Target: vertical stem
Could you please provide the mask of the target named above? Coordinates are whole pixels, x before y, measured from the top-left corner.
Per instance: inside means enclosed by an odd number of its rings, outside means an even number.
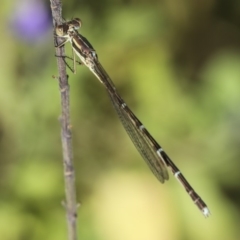
[[[76,196],[75,179],[75,175],[73,163],[72,144],[72,137],[70,125],[70,117],[69,94],[69,90],[68,77],[66,73],[66,66],[62,58],[58,57],[57,62],[59,75],[58,79],[59,83],[61,98],[61,109],[62,109],[60,121],[61,123],[61,136],[63,156],[64,175],[65,183],[65,191],[66,199],[65,203],[68,231],[68,240],[77,240],[77,209]],[[60,0],[50,0],[54,26],[57,24],[61,24],[62,18],[62,8]],[[56,48],[56,56],[65,56],[64,48]]]

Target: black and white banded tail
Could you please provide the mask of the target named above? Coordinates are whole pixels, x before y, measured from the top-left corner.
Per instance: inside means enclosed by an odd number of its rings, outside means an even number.
[[[150,168],[153,173],[157,178],[160,182],[164,183],[164,181],[169,179],[168,172],[166,167],[169,167],[176,178],[181,184],[205,217],[207,217],[210,215],[210,211],[205,203],[192,187],[177,167],[162,148],[150,134],[141,122],[130,109],[116,91],[113,95],[110,91],[109,94],[114,107],[124,127],[130,138],[141,155]]]

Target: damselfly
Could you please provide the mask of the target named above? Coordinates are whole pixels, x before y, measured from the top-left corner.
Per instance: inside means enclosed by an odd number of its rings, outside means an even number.
[[[153,173],[160,182],[164,183],[164,181],[169,179],[167,168],[168,166],[170,168],[173,174],[185,189],[193,201],[201,211],[205,217],[209,216],[210,212],[206,204],[191,186],[177,167],[140,121],[130,109],[118,93],[111,79],[100,63],[97,56],[96,52],[88,40],[77,31],[81,26],[81,19],[76,18],[57,26],[55,30],[56,36],[64,39],[64,41],[56,47],[62,47],[66,42],[70,42],[71,45],[74,52],[79,58],[81,62],[89,68],[89,69],[105,87],[115,109],[125,129],[135,146],[146,162]]]

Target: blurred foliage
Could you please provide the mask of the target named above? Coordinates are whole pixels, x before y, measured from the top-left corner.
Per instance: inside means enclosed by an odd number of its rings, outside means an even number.
[[[239,239],[240,205],[240,175],[238,171],[240,164],[240,108],[240,2],[236,0],[225,1],[221,0],[184,1],[170,0],[131,0],[99,1],[90,0],[86,1],[62,1],[64,18],[80,17],[83,23],[81,33],[88,38],[97,51],[101,62],[113,80],[124,99],[153,135],[161,144],[209,206],[212,216],[206,221],[170,173],[170,181],[163,185],[157,182],[131,143],[119,122],[104,89],[86,67],[79,66],[75,76],[69,70],[69,78],[71,89],[71,115],[78,200],[82,203],[79,212],[79,239],[91,240],[112,239],[136,240],[155,239],[173,240],[180,239],[205,239],[232,240]],[[57,81],[51,77],[57,72],[50,15],[48,28],[35,39],[29,40],[17,34],[10,24],[21,5],[21,1],[2,1],[0,12],[1,24],[0,92],[0,238],[5,240],[52,239],[62,240],[67,238],[64,206],[60,205],[64,197],[64,185],[62,169],[62,153],[58,118],[60,113],[60,95]],[[45,1],[46,14],[50,14],[48,1]],[[67,47],[68,55],[71,47]]]

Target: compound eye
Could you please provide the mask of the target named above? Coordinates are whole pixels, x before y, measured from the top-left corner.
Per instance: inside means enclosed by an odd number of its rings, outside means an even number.
[[[76,28],[76,30],[80,28],[82,24],[82,22],[79,18],[75,18],[72,20],[75,30]]]
[[[55,31],[57,36],[63,36],[63,27],[64,26],[60,25],[58,26],[57,26]]]

